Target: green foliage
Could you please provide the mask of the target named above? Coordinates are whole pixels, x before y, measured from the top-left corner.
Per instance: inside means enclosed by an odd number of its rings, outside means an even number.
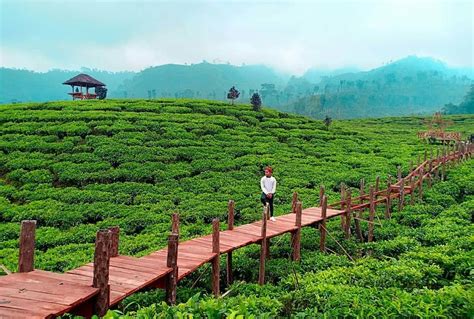
[[[474,112],[474,85],[471,85],[470,89],[465,96],[463,100],[459,105],[455,105],[451,103],[445,105],[444,109],[443,107],[443,112],[447,114],[473,114]]]
[[[256,111],[260,111],[261,109],[262,102],[259,94],[257,93],[253,93],[253,96],[252,94],[250,102],[253,107],[253,110]]]
[[[211,233],[210,221],[216,217],[226,221],[228,199],[236,200],[236,225],[254,221],[261,216],[258,181],[265,166],[273,165],[278,183],[275,204],[276,216],[290,211],[292,191],[297,191],[306,208],[318,202],[319,185],[324,184],[331,201],[339,198],[340,182],[344,183],[357,195],[358,181],[363,177],[368,184],[378,175],[384,176],[395,171],[399,164],[406,173],[409,162],[429,146],[421,144],[416,135],[420,118],[406,118],[333,122],[328,132],[320,121],[266,109],[256,113],[249,104],[230,106],[221,102],[182,100],[121,100],[7,105],[0,109],[0,263],[12,270],[17,269],[19,222],[24,219],[36,219],[38,223],[35,266],[40,269],[64,271],[92,261],[95,232],[99,229],[117,225],[121,228],[120,253],[141,256],[164,247],[169,230],[171,213],[179,211],[181,219],[180,235],[182,240]],[[216,300],[209,296],[209,281],[205,268],[184,279],[178,297],[181,304],[175,307],[164,306],[162,292],[151,291],[128,298],[117,312],[108,313],[113,317],[231,317],[362,317],[468,317],[472,312],[472,263],[474,199],[473,166],[472,161],[448,170],[448,181],[434,183],[432,190],[425,189],[425,199],[382,222],[382,227],[376,227],[376,241],[370,244],[360,243],[354,238],[343,242],[339,219],[329,222],[328,253],[317,252],[318,232],[305,227],[302,238],[302,262],[296,263],[290,261],[289,235],[272,240],[271,256],[267,264],[267,287],[237,282],[226,297]],[[234,278],[252,284],[257,278],[259,248],[251,245],[234,253]],[[474,129],[474,116],[457,116],[451,118],[460,132]],[[377,214],[382,219],[382,206]]]

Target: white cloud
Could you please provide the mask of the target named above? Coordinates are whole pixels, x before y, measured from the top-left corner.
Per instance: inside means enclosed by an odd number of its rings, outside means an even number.
[[[414,54],[429,55],[446,60],[450,64],[472,66],[473,45],[473,3],[465,1],[370,1],[360,1],[264,2],[154,2],[84,3],[97,9],[90,15],[71,16],[69,11],[74,4],[65,7],[49,2],[23,10],[11,2],[7,13],[2,14],[2,66],[31,68],[37,70],[53,68],[77,68],[82,66],[112,70],[140,70],[149,66],[170,63],[193,63],[217,60],[248,64],[263,63],[285,71],[300,74],[312,66],[331,67],[358,66],[364,68],[376,67],[387,61]],[[20,30],[13,27],[20,22],[24,27]],[[84,25],[84,32],[78,26]]]

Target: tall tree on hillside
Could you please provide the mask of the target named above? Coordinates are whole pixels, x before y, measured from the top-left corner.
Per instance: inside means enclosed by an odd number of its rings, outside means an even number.
[[[256,111],[260,111],[261,109],[262,102],[259,94],[257,93],[253,93],[253,94],[250,101],[253,107],[253,110]]]
[[[231,100],[232,102],[232,104],[234,104],[234,100],[238,98],[240,94],[240,93],[233,85],[233,88],[232,86],[227,94],[227,98]]]
[[[474,85],[471,85],[470,89],[464,97],[463,101],[459,105],[455,105],[451,103],[445,105],[443,109],[443,113],[448,114],[473,114],[474,112]]]
[[[330,118],[327,114],[325,118],[323,121],[324,124],[326,128],[326,130],[329,130],[329,127],[332,122],[331,116]]]

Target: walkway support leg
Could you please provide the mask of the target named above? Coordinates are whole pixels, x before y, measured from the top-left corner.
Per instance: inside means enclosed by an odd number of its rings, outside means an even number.
[[[348,239],[350,238],[350,234],[351,216],[352,213],[351,208],[351,193],[349,189],[346,194],[346,204],[345,223],[345,238]]]
[[[302,211],[302,204],[299,200],[296,204],[296,209],[295,207],[296,212],[295,227],[296,225],[297,229],[291,233],[292,255],[292,260],[297,261],[301,260],[300,259],[301,253],[300,254],[301,248],[301,231],[302,223],[301,225]]]
[[[110,301],[109,269],[110,261],[111,235],[111,230],[99,230],[96,235],[95,251],[94,256],[93,283],[93,288],[98,288],[99,292],[95,300],[94,309],[94,313],[101,317],[105,315],[109,307]]]
[[[35,243],[36,220],[25,220],[21,222],[20,240],[19,245],[19,255],[18,272],[29,272],[34,270],[34,265]]]
[[[370,187],[369,196],[369,204],[370,202],[369,215],[368,234],[368,242],[372,242],[373,241],[374,233],[374,225],[375,209],[374,194],[374,190],[372,186]]]
[[[291,211],[292,213],[296,213],[296,205],[298,201],[298,193],[296,192],[294,192],[292,198],[292,207]]]
[[[326,250],[326,235],[327,231],[326,228],[327,208],[327,197],[323,195],[323,200],[321,209],[322,219],[320,223],[320,251],[325,252]]]
[[[391,176],[389,175],[387,179],[387,191],[386,204],[385,215],[385,219],[390,219],[391,217],[391,208],[392,204],[391,197]]]
[[[232,284],[233,282],[232,260],[232,251],[227,253],[226,264],[226,282],[228,286]],[[233,230],[234,226],[235,203],[233,200],[229,200],[228,205],[228,230]]]
[[[167,266],[172,269],[167,278],[166,287],[166,299],[168,304],[172,305],[176,304],[177,283],[178,275],[178,268],[177,264],[178,252],[179,237],[178,233],[173,232],[168,238]]]
[[[420,171],[419,182],[419,189],[418,191],[419,199],[422,200],[423,194],[423,187],[424,171],[422,167]]]
[[[266,234],[267,226],[267,218],[269,214],[269,204],[267,204],[264,209],[263,215],[262,216],[261,237],[262,237],[261,242],[260,260],[259,269],[258,285],[263,285],[265,282],[265,268],[266,256],[267,246],[266,248],[267,242]]]
[[[116,226],[109,228],[109,229],[111,233],[111,242],[110,257],[115,257],[119,255],[119,240],[120,230],[118,226]]]
[[[342,182],[340,185],[341,209],[343,212],[345,209],[345,205],[346,189],[344,184]],[[344,215],[340,215],[341,228],[343,232],[345,229],[345,220]]]
[[[324,185],[322,185],[320,186],[319,199],[319,207],[323,206],[322,205],[323,197],[325,193],[325,189]]]
[[[215,218],[212,222],[213,233],[212,238],[212,253],[216,254],[212,261],[212,288],[214,296],[217,297],[220,295],[220,242],[219,219]]]

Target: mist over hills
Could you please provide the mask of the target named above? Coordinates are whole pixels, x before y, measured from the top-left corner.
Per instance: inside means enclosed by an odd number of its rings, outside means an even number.
[[[311,83],[305,82],[306,94],[298,93],[298,98],[283,105],[278,109],[303,114],[318,118],[329,116],[338,118],[373,117],[431,113],[442,109],[444,105],[452,103],[456,104],[460,103],[468,92],[474,78],[474,70],[467,68],[451,68],[441,61],[430,58],[420,58],[413,55],[369,71],[359,72],[353,72],[330,76],[323,76],[318,84],[313,87],[313,93],[307,91],[311,89]],[[304,86],[299,84],[300,89]]]
[[[199,64],[185,65],[170,64],[148,68],[136,74],[134,78],[127,81],[120,85],[114,93],[116,96],[129,97],[148,97],[149,90],[155,90],[153,94],[157,97],[192,98],[204,98],[218,100],[225,100],[228,91],[230,87],[235,85],[241,92],[241,100],[249,100],[248,94],[249,90],[258,90],[262,83],[272,83],[279,87],[283,87],[286,83],[289,76],[278,73],[272,69],[262,65],[236,66],[228,64],[213,64],[204,62]]]
[[[0,68],[0,103],[60,100],[65,100],[69,98],[66,94],[71,88],[60,83],[80,73],[86,73],[107,84],[109,98],[157,98],[161,97],[182,98],[200,98],[225,101],[228,89],[234,85],[242,92],[237,102],[248,103],[252,93],[259,92],[265,105],[281,110],[303,114],[317,118],[321,118],[327,115],[336,118],[344,118],[424,114],[442,109],[445,104],[459,104],[468,91],[474,77],[474,70],[470,68],[453,68],[436,59],[411,56],[368,71],[361,71],[355,68],[344,68],[332,70],[312,68],[300,77],[282,73],[264,65],[247,65],[213,64],[205,62],[188,65],[169,64],[151,67],[139,72],[110,72],[99,70],[82,69],[78,71],[52,70],[44,73],[8,68]]]

